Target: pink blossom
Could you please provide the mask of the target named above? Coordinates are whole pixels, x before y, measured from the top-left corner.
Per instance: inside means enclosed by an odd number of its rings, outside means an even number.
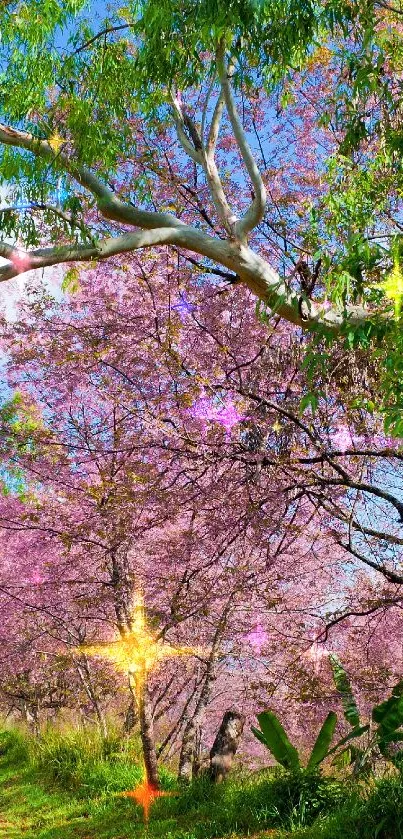
[[[211,421],[215,419],[216,412],[211,403],[211,400],[207,396],[203,396],[197,399],[190,410],[192,416],[198,419],[202,419],[207,421]]]
[[[350,431],[344,426],[342,426],[337,428],[336,432],[332,434],[331,438],[332,448],[337,449],[344,452],[353,445],[353,442]]]
[[[235,406],[231,400],[229,400],[224,407],[217,411],[215,419],[225,428],[227,434],[231,433],[233,427],[246,418],[245,416],[240,414]]]
[[[19,250],[15,250],[11,255],[10,259],[15,268],[21,273],[29,269],[31,262],[30,258],[27,253]]]
[[[247,640],[256,653],[259,654],[261,653],[263,647],[267,644],[268,640],[268,634],[260,623],[246,636]]]
[[[27,582],[34,585],[41,585],[44,581],[45,583],[45,579],[38,568],[37,568],[33,570],[33,571],[27,579]]]
[[[238,410],[231,399],[227,399],[223,406],[214,405],[211,399],[204,395],[195,402],[190,411],[191,415],[196,418],[204,420],[207,422],[215,422],[221,424],[225,429],[226,435],[230,435],[234,426],[246,418],[244,415],[240,414]]]

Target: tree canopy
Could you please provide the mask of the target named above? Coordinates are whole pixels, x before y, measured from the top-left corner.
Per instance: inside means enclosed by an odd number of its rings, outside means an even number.
[[[218,0],[127,3],[101,18],[85,2],[8,2],[1,12],[0,73],[0,175],[7,195],[0,215],[3,236],[0,253],[8,261],[0,269],[2,282],[24,271],[61,263],[104,260],[120,253],[165,245],[198,262],[200,269],[225,277],[230,284],[244,283],[260,301],[267,316],[276,315],[309,332],[323,351],[335,339],[351,347],[371,347],[381,360],[382,387],[380,399],[389,430],[402,432],[400,379],[401,301],[403,295],[401,201],[402,13],[398,2],[296,2],[292,0]],[[276,142],[288,124],[288,145]],[[301,155],[303,172],[295,172]]]
[[[77,0],[4,3],[1,10],[0,73],[1,282],[36,270],[13,319],[0,318],[4,380],[9,396],[0,411],[0,526],[3,557],[1,574],[2,706],[16,702],[35,717],[40,709],[86,707],[104,730],[108,698],[116,692],[115,707],[126,698],[110,668],[89,658],[90,651],[132,636],[134,600],[141,582],[146,612],[142,633],[158,644],[196,652],[147,675],[134,690],[149,778],[157,782],[157,756],[180,750],[180,775],[189,778],[208,706],[221,710],[236,695],[246,711],[267,700],[305,700],[311,720],[329,688],[329,667],[323,685],[319,679],[325,641],[351,661],[366,698],[400,673],[402,506],[401,482],[403,298],[402,137],[403,56],[402,9],[395,2],[302,2],[294,0],[151,0],[104,9]],[[63,265],[62,294],[40,279],[43,268]],[[371,675],[364,665],[364,648],[372,657]],[[162,735],[157,749],[153,724]]]

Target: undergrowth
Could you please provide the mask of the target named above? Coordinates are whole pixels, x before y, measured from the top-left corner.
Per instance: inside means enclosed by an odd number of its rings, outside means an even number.
[[[173,773],[162,767],[161,783],[164,790],[173,794],[157,800],[153,806],[148,828],[144,827],[142,812],[132,799],[119,796],[122,791],[135,787],[143,777],[138,738],[123,739],[115,732],[103,741],[97,734],[79,731],[56,732],[50,728],[36,740],[15,729],[0,733],[0,838],[5,839],[212,839],[220,837],[292,837],[302,839],[403,839],[403,780],[401,776],[381,779],[365,785],[347,779],[343,781],[302,773],[291,775],[275,770],[233,776],[223,784],[213,787],[206,778],[200,778],[187,788],[179,789]]]

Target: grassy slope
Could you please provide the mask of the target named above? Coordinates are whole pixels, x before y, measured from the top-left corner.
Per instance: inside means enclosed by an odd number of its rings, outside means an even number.
[[[318,787],[304,785],[296,790],[285,778],[260,775],[241,781],[236,779],[217,788],[200,783],[174,797],[164,798],[155,803],[148,828],[144,827],[141,811],[133,801],[119,796],[119,791],[135,786],[141,774],[133,759],[133,748],[121,754],[112,743],[103,756],[96,741],[89,743],[77,736],[45,739],[38,750],[16,733],[0,736],[0,839],[212,839],[216,837],[264,837],[298,839],[403,839],[403,784],[401,779],[387,780],[375,785],[367,800],[339,785]],[[165,771],[162,781],[166,789],[174,788],[174,779]],[[310,820],[320,808],[323,816],[310,827],[300,828]]]

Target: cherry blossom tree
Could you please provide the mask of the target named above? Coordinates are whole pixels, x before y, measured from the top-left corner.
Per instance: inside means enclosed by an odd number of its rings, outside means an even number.
[[[1,82],[1,172],[10,200],[1,212],[4,234],[0,250],[6,261],[0,272],[3,282],[25,271],[68,262],[108,260],[119,254],[167,246],[201,270],[217,272],[231,283],[245,286],[273,313],[297,327],[365,345],[380,342],[389,358],[399,339],[400,284],[399,159],[401,95],[398,82],[400,25],[399,8],[373,1],[363,10],[360,3],[314,3],[216,2],[160,4],[150,0],[137,8],[125,4],[96,30],[83,16],[81,1],[62,0],[38,14],[36,4],[26,3],[22,12],[13,1],[2,12],[2,61],[8,63],[8,80]],[[395,378],[390,373],[384,382],[385,410],[398,430],[400,405]]]
[[[351,405],[346,410],[345,369],[355,380],[355,393],[371,382],[372,369],[353,367],[354,356],[335,356],[331,382],[316,380],[317,393],[328,388],[332,398],[319,397],[316,416],[300,412],[301,397],[308,391],[301,364],[305,350],[280,323],[270,330],[257,320],[249,296],[212,279],[202,281],[174,259],[161,254],[147,260],[115,261],[113,271],[92,267],[82,273],[79,288],[67,301],[53,301],[46,287],[30,289],[15,323],[2,322],[2,338],[9,354],[7,382],[16,394],[2,412],[2,446],[5,496],[0,507],[3,547],[9,565],[2,567],[3,607],[25,617],[16,637],[26,646],[39,630],[42,655],[70,651],[71,665],[101,727],[106,693],[117,691],[117,676],[106,666],[71,655],[71,648],[107,640],[130,629],[131,602],[138,585],[143,587],[148,621],[164,644],[197,648],[193,657],[166,662],[147,682],[143,736],[148,758],[155,768],[157,757],[179,751],[181,776],[188,778],[198,761],[198,754],[226,706],[234,701],[251,716],[265,704],[294,707],[304,698],[306,732],[321,702],[337,700],[329,688],[329,673],[320,689],[326,658],[321,651],[343,646],[344,628],[399,609],[398,550],[399,545],[398,492],[392,488],[400,464],[399,443],[384,438],[379,418]],[[383,531],[364,520],[364,501],[374,511],[373,499],[389,512],[390,524]],[[372,539],[390,546],[382,562],[367,549]],[[107,674],[103,691],[99,668]]]

